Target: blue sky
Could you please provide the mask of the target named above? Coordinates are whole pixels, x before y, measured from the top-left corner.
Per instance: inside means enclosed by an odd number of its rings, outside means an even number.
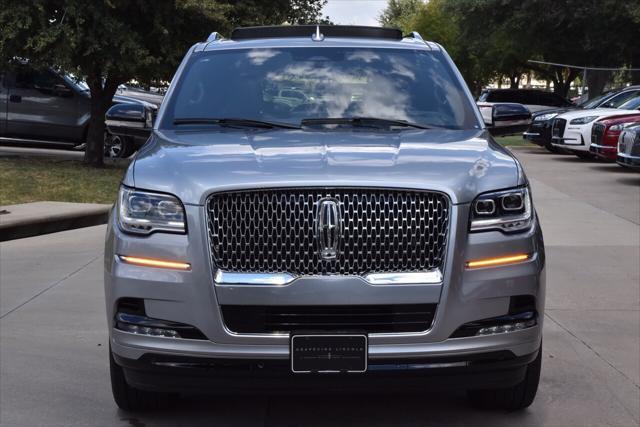
[[[380,25],[377,21],[377,17],[387,4],[387,0],[329,0],[323,11],[323,15],[328,15],[334,23],[338,24],[365,25]]]

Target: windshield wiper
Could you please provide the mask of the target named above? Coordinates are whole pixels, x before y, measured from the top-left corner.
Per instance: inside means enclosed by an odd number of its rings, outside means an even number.
[[[174,119],[173,124],[176,125],[189,125],[208,124],[226,126],[241,126],[263,128],[301,129],[299,128],[301,127],[291,124],[259,120],[235,118],[202,118],[195,117],[191,118],[180,118]]]
[[[402,120],[388,119],[372,117],[347,117],[343,118],[308,118],[301,121],[302,126],[324,125],[333,124],[345,124],[357,126],[376,125],[394,126],[403,127],[410,127],[420,129],[431,129],[431,127]]]

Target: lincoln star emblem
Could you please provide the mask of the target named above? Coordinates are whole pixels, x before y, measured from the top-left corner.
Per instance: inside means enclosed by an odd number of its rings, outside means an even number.
[[[326,260],[332,260],[337,257],[339,244],[342,234],[342,220],[340,216],[340,211],[338,201],[331,198],[325,198],[318,201],[318,208],[315,221],[315,234],[321,259]]]

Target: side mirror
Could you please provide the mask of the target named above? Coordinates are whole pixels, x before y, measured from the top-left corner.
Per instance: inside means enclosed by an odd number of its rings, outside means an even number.
[[[513,103],[496,103],[491,106],[491,118],[489,123],[487,123],[486,115],[482,114],[489,131],[494,136],[501,136],[517,134],[526,131],[531,122],[531,113],[528,108],[521,104]]]
[[[132,137],[136,139],[140,139],[142,143],[146,142],[152,132],[154,116],[154,112],[152,108],[142,104],[124,103],[112,106],[107,112],[105,116],[105,122],[108,132],[114,135]]]

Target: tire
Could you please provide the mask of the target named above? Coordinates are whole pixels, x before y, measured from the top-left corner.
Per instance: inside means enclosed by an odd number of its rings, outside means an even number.
[[[542,353],[542,347],[540,347],[538,354],[535,360],[527,365],[525,377],[523,381],[512,387],[501,389],[471,390],[468,393],[468,397],[472,405],[478,408],[485,409],[505,409],[511,411],[521,410],[531,405],[535,398],[539,383],[541,369]]]
[[[129,138],[117,135],[112,135],[105,132],[104,147],[104,156],[107,158],[128,158],[132,154],[134,150],[133,145],[133,141]]]
[[[549,142],[548,144],[547,142],[544,146],[549,152],[554,153],[560,153],[561,151],[560,149],[554,146]]]
[[[147,410],[152,410],[160,408],[162,404],[164,395],[162,394],[136,389],[130,386],[127,382],[122,368],[117,365],[110,350],[109,360],[110,364],[110,374],[113,397],[118,407],[123,410],[133,412]]]

